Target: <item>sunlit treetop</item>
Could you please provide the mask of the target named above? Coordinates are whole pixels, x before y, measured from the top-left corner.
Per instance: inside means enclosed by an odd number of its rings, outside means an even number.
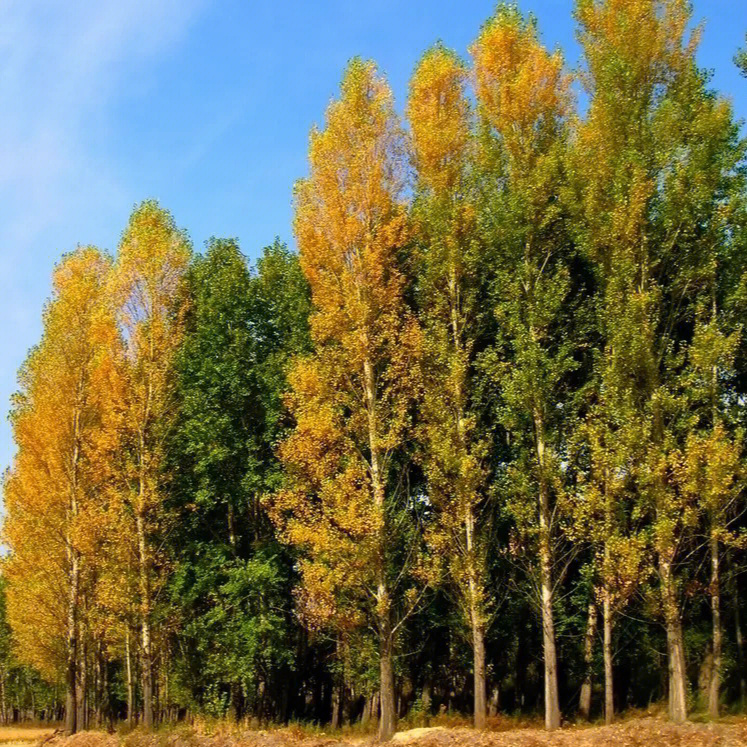
[[[527,158],[548,135],[555,132],[558,119],[570,112],[570,77],[564,71],[564,62],[560,51],[549,53],[539,40],[536,24],[533,18],[525,19],[514,5],[501,5],[493,16],[485,23],[470,50],[474,59],[476,91],[481,113],[501,135],[509,155],[515,159]]]
[[[583,77],[586,86],[598,95],[607,93],[616,96],[624,104],[625,93],[621,96],[621,88],[628,92],[633,100],[645,93],[654,90],[654,86],[666,84],[692,60],[699,37],[698,30],[687,38],[687,29],[691,16],[691,3],[686,0],[578,0],[576,15],[580,27],[579,40],[583,47],[589,74]]]
[[[462,174],[470,133],[470,107],[466,96],[467,68],[454,52],[439,43],[428,50],[419,61],[411,80],[407,108],[407,115],[411,126],[413,150],[419,178],[423,186],[433,189],[437,193],[443,193],[453,189]]]
[[[312,129],[309,151],[310,175],[296,185],[295,196],[296,209],[294,226],[297,237],[302,267],[311,287],[313,300],[318,312],[312,320],[312,334],[318,342],[339,335],[341,330],[394,311],[391,304],[397,304],[403,279],[395,267],[395,249],[404,243],[406,220],[404,205],[401,198],[405,180],[405,150],[404,133],[394,109],[392,92],[373,62],[355,58],[349,64],[342,81],[340,98],[329,104],[325,129]],[[364,286],[368,289],[362,294],[357,291]],[[368,341],[374,345],[375,332]]]

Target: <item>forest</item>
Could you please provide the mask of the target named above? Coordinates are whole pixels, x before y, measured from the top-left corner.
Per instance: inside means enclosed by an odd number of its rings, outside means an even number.
[[[699,34],[688,0],[576,0],[575,16],[583,60],[572,71],[560,51],[543,47],[538,20],[502,3],[477,31],[466,60],[439,42],[423,53],[412,75],[402,113],[374,61],[352,58],[321,125],[310,130],[307,173],[293,188],[295,250],[278,239],[250,263],[235,238],[213,238],[200,253],[169,212],[153,199],[135,206],[115,253],[80,245],[55,266],[40,339],[21,367],[10,416],[17,453],[4,476],[0,618],[0,718],[62,720],[66,734],[123,721],[145,729],[198,716],[256,723],[371,724],[386,741],[402,719],[425,722],[436,713],[466,713],[480,730],[495,713],[541,714],[547,730],[576,719],[613,719],[626,710],[662,703],[673,722],[743,710],[747,693],[745,650],[747,515],[747,200],[746,141],[731,106],[696,62]],[[747,51],[734,57],[747,76]]]

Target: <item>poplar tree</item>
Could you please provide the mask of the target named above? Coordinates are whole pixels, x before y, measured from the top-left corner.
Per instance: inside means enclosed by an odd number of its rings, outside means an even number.
[[[475,211],[470,181],[470,163],[474,150],[471,115],[466,89],[468,70],[455,54],[439,44],[429,49],[418,63],[410,84],[407,112],[411,130],[418,191],[413,212],[420,249],[418,291],[425,340],[423,364],[424,393],[420,413],[428,496],[437,516],[427,535],[435,555],[444,560],[448,577],[455,588],[468,627],[473,651],[475,728],[484,728],[487,713],[485,635],[489,617],[490,600],[487,585],[487,518],[479,511],[485,499],[485,439],[480,437],[474,406],[474,362],[483,320],[480,305],[484,271],[475,230]]]
[[[670,210],[691,215],[690,249],[696,257],[689,280],[695,300],[692,311],[692,336],[688,342],[687,359],[681,378],[684,408],[682,422],[683,440],[676,472],[682,490],[700,512],[706,541],[710,574],[708,592],[711,613],[713,665],[708,690],[708,708],[711,716],[718,719],[723,665],[722,570],[725,548],[744,545],[735,525],[744,510],[743,437],[739,422],[741,392],[737,380],[736,358],[743,338],[742,323],[745,308],[741,290],[745,271],[745,247],[740,233],[745,207],[744,155],[747,143],[739,138],[729,103],[705,92],[695,98],[689,114],[690,126],[702,139],[701,147],[691,149],[689,168],[681,170]]]
[[[685,549],[693,545],[699,510],[698,501],[677,480],[684,435],[682,424],[687,405],[682,395],[684,351],[688,344],[687,326],[695,317],[699,270],[714,246],[706,238],[718,198],[712,178],[703,169],[722,133],[720,106],[705,89],[705,80],[693,60],[698,36],[686,38],[691,6],[683,0],[580,0],[576,9],[586,67],[583,79],[591,98],[588,116],[577,132],[574,179],[578,179],[583,227],[578,236],[595,266],[601,297],[599,308],[603,344],[595,418],[605,434],[601,443],[612,457],[612,479],[603,484],[602,495],[624,488],[631,513],[646,519],[659,582],[661,609],[667,632],[670,717],[681,722],[688,715],[680,572]]]
[[[76,721],[79,706],[83,639],[86,634],[85,597],[90,598],[96,564],[101,562],[99,539],[102,528],[97,521],[106,488],[107,464],[112,458],[117,435],[110,430],[104,403],[106,390],[113,385],[112,345],[116,335],[113,318],[106,294],[110,261],[92,246],[67,254],[54,271],[52,296],[44,311],[42,340],[31,352],[19,375],[20,390],[15,396],[11,419],[18,452],[4,486],[4,539],[11,552],[3,571],[7,581],[8,615],[24,659],[48,675],[63,670],[66,690],[65,729],[69,734],[86,725]]]
[[[398,262],[408,236],[406,209],[402,201],[405,152],[401,127],[394,111],[391,91],[372,62],[353,59],[344,73],[340,96],[327,110],[325,129],[312,131],[309,151],[310,175],[296,187],[295,226],[302,267],[311,288],[313,308],[310,330],[315,353],[298,361],[291,372],[288,402],[296,423],[294,431],[280,446],[280,454],[288,482],[273,498],[271,511],[286,540],[300,548],[302,585],[299,592],[307,620],[319,627],[330,626],[342,631],[368,623],[377,631],[380,663],[380,739],[390,739],[396,724],[393,660],[396,636],[402,619],[416,602],[412,592],[402,601],[401,586],[407,575],[398,565],[413,553],[403,541],[403,493],[397,476],[406,452],[405,436],[416,391],[420,336],[418,324],[404,302],[405,279]]]
[[[127,451],[121,473],[121,497],[122,517],[128,526],[137,560],[143,715],[145,728],[153,727],[154,641],[153,620],[155,591],[164,581],[159,551],[165,518],[164,506],[166,478],[165,444],[174,420],[174,358],[182,338],[187,301],[185,275],[190,256],[190,248],[186,235],[177,228],[171,215],[154,201],[145,201],[136,208],[123,235],[112,277],[111,291],[115,300],[124,351],[126,387],[122,407],[124,413],[123,438]]]
[[[288,640],[292,631],[291,560],[275,540],[273,529],[260,504],[262,494],[277,487],[279,464],[272,450],[282,431],[281,394],[286,385],[285,372],[290,355],[308,350],[308,289],[296,256],[279,243],[265,249],[254,273],[234,240],[212,239],[205,254],[196,256],[187,276],[191,301],[183,342],[176,359],[178,415],[169,447],[173,477],[170,500],[178,519],[168,542],[175,567],[170,585],[171,599],[181,622],[178,638],[183,679],[201,702],[219,687],[228,688],[230,713],[237,719],[243,717],[245,695],[259,707],[258,688],[292,688],[287,670],[295,655]]]
[[[509,507],[526,539],[533,542],[539,557],[539,599],[543,637],[546,728],[553,729],[560,725],[560,714],[554,605],[557,584],[555,548],[558,538],[556,500],[562,494],[560,464],[562,422],[569,374],[576,368],[573,339],[568,339],[566,323],[572,287],[568,264],[569,248],[558,198],[563,181],[562,163],[565,146],[565,119],[570,110],[569,83],[559,51],[551,54],[541,46],[534,20],[525,20],[514,6],[502,5],[484,26],[470,50],[474,60],[477,98],[483,123],[482,158],[489,167],[502,169],[481,213],[481,229],[492,244],[496,273],[493,292],[500,338],[492,352],[482,357],[486,373],[497,381],[502,393],[503,424],[515,439],[513,463],[508,473]]]

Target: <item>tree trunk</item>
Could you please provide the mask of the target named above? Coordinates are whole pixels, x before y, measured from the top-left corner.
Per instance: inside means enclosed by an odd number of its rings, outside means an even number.
[[[88,680],[87,682],[88,669],[86,663],[86,651],[84,646],[79,646],[79,655],[77,671],[77,691],[76,695],[77,709],[76,721],[78,730],[86,730],[88,726],[87,721],[87,698]]]
[[[535,412],[534,416],[536,435],[536,444],[539,478],[539,518],[540,538],[539,542],[542,626],[543,634],[545,711],[545,726],[549,731],[560,727],[560,714],[556,646],[554,624],[552,571],[551,518],[549,488],[545,471],[545,439],[543,418],[539,412]]]
[[[141,509],[137,514],[136,521],[137,528],[141,605],[141,645],[142,649],[141,676],[141,685],[143,704],[143,724],[146,729],[153,729],[153,677],[152,644],[150,618],[151,601],[150,596],[150,567],[143,513]],[[143,485],[140,492],[144,491]]]
[[[0,675],[0,717],[3,725],[8,725],[8,712],[6,694],[6,679],[7,675],[4,669]]]
[[[67,614],[67,651],[66,682],[65,731],[66,735],[73,735],[77,730],[77,666],[78,650],[77,629],[78,625],[77,614],[79,575],[79,569],[77,553],[71,550],[71,580],[69,594]]]
[[[342,691],[343,687],[341,683],[337,682],[333,687],[332,698],[331,729],[340,729],[342,725]]]
[[[473,652],[474,690],[474,710],[473,721],[475,729],[484,729],[486,725],[487,704],[486,677],[485,636],[484,624],[481,607],[481,595],[478,589],[479,584],[474,555],[475,551],[474,540],[474,518],[471,508],[467,509],[465,520],[467,553],[468,553],[470,566],[469,571],[470,618],[472,633]]]
[[[720,673],[722,658],[722,631],[720,601],[719,545],[717,537],[713,534],[710,540],[711,562],[711,586],[710,590],[711,596],[713,666],[709,689],[709,713],[712,718],[719,718]]]
[[[379,538],[379,548],[377,594],[378,621],[380,653],[380,703],[381,715],[379,725],[379,739],[386,742],[395,733],[396,725],[395,699],[394,684],[390,598],[386,580],[385,557],[385,545],[388,540],[386,523],[384,520]],[[376,408],[377,403],[376,388],[373,366],[370,360],[366,358],[363,365],[366,407],[367,411],[371,482],[374,503],[384,519],[386,514],[384,477],[381,473],[381,459]]]
[[[734,614],[735,638],[737,653],[737,664],[739,680],[739,685],[740,707],[744,708],[745,700],[745,696],[747,693],[747,683],[745,679],[745,670],[744,647],[740,615],[740,603],[737,578],[732,577],[732,583]]]
[[[427,726],[431,714],[432,704],[432,686],[430,676],[424,683],[422,691],[421,699],[423,714],[424,714],[425,724]]]
[[[380,698],[380,715],[378,737],[381,742],[389,741],[396,731],[396,720],[392,646],[390,632],[386,630],[380,634],[380,677],[381,681]]]
[[[134,684],[132,666],[132,660],[130,640],[130,629],[128,624],[127,628],[125,642],[125,662],[126,678],[127,700],[127,722],[130,729],[134,728]]]
[[[605,681],[605,724],[611,724],[614,718],[614,681],[613,658],[613,614],[609,589],[605,589],[603,604],[603,650]]]
[[[662,587],[667,640],[669,683],[669,718],[676,723],[681,723],[687,720],[687,694],[684,649],[681,621],[677,602],[672,569],[670,561],[660,556],[659,565]]]
[[[78,659],[78,628],[79,624],[78,617],[80,574],[80,553],[74,547],[68,528],[68,535],[66,539],[66,549],[70,570],[70,584],[68,593],[67,618],[66,710],[65,731],[68,735],[74,734],[81,726],[77,720],[78,705],[76,692],[78,675],[77,669]],[[77,470],[79,454],[78,440],[79,436],[79,416],[77,409],[74,418],[74,442],[72,460],[72,477],[68,521],[72,522],[78,514],[77,485]]]
[[[482,613],[481,579],[478,570],[475,542],[475,521],[472,503],[473,495],[457,496],[457,499],[467,499],[463,502],[466,507],[464,519],[465,536],[468,559],[468,573],[470,626],[472,630],[474,686],[474,728],[483,730],[486,726],[487,704],[485,661],[485,625]],[[451,266],[449,276],[450,323],[455,356],[461,357],[465,354],[460,321],[460,295],[455,267]],[[465,425],[464,400],[465,383],[462,376],[455,376],[453,392],[456,404],[456,421],[459,444],[465,455],[470,453]]]
[[[487,704],[486,681],[486,670],[484,632],[480,621],[478,619],[477,623],[473,622],[474,668],[474,728],[483,730],[486,726]]]
[[[374,695],[372,694],[365,698],[363,709],[361,716],[361,724],[365,726],[370,722],[373,706]]]
[[[594,640],[596,636],[598,614],[595,602],[592,600],[589,604],[586,631],[584,641],[584,656],[585,676],[582,684],[579,702],[579,713],[580,717],[586,720],[590,719],[591,707],[593,668],[593,656]]]
[[[94,719],[94,724],[96,729],[100,729],[103,722],[103,714],[102,710],[103,702],[103,675],[102,658],[100,650],[100,646],[98,646],[99,650],[96,652],[95,661],[95,686]]]

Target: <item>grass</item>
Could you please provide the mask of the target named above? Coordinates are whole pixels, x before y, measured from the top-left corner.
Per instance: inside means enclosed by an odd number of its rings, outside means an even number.
[[[0,726],[0,744],[6,745],[10,743],[23,742],[35,742],[45,738],[54,732],[55,726],[15,725],[8,726]]]

